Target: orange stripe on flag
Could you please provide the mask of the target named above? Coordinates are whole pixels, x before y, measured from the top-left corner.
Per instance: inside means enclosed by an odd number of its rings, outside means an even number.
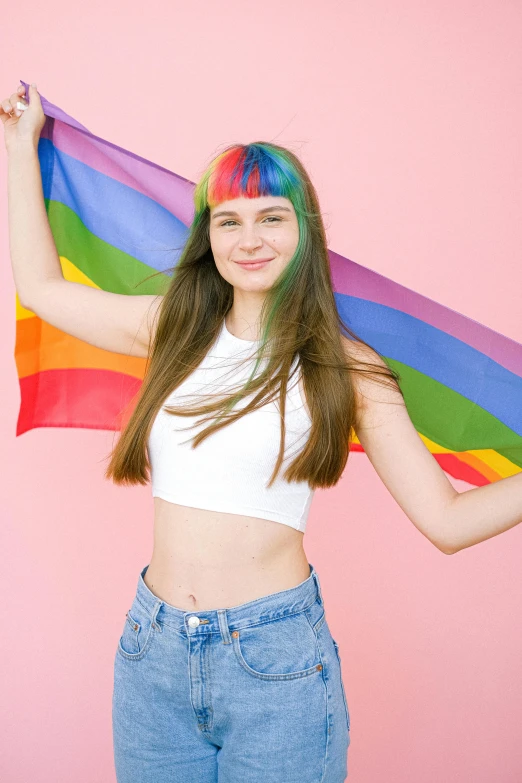
[[[93,346],[60,330],[44,321],[37,316],[23,318],[17,322],[15,357],[19,378],[23,378],[44,370],[59,369],[100,369],[111,370],[142,379],[145,373],[146,359],[112,352]]]

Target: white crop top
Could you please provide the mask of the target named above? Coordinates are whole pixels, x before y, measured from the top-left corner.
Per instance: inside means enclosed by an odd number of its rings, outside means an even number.
[[[161,408],[153,423],[148,443],[148,451],[151,468],[152,495],[176,504],[267,519],[282,523],[304,532],[314,492],[306,482],[287,482],[281,475],[303,447],[309,435],[311,421],[302,400],[296,371],[288,383],[285,419],[286,426],[285,457],[276,479],[270,488],[266,488],[278,456],[280,435],[280,416],[277,397],[259,409],[244,416],[211,435],[193,449],[191,444],[192,438],[210,423],[194,426],[201,416],[183,417],[168,414]],[[244,359],[255,352],[258,342],[240,339],[229,332],[224,321],[217,339],[197,369],[164,400],[164,405],[196,402],[194,395],[223,394],[227,389],[247,380],[253,368],[255,356],[239,366],[236,359]],[[253,394],[235,405],[242,407],[253,398]]]

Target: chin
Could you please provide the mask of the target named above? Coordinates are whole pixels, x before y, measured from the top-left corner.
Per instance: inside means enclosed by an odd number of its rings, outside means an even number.
[[[260,281],[256,284],[254,281],[251,285],[247,285],[242,281],[240,284],[238,283],[234,285],[235,288],[246,292],[254,292],[265,293],[269,291],[274,281],[268,283],[265,281]]]

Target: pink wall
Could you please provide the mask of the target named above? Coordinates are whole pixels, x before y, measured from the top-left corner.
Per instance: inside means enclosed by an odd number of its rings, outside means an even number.
[[[319,2],[303,1],[150,2],[129,7],[127,2],[80,5],[53,0],[16,7],[3,32],[0,96],[7,97],[22,79],[36,82],[44,95],[102,136],[194,180],[220,146],[233,141],[276,140],[300,154],[319,191],[331,248],[522,342],[520,93],[522,8],[521,4],[482,0]],[[316,494],[304,544],[321,577],[332,631],[340,643],[352,723],[349,779],[355,783],[513,782],[522,780],[521,578],[522,528],[447,558],[418,533],[382,485],[365,456],[352,453],[345,476],[336,488]],[[120,489],[102,479],[113,432],[48,429],[14,437],[19,395],[14,358],[14,292],[8,252],[5,156],[2,144],[0,199],[0,291],[2,404],[0,410],[2,605],[0,777],[9,783],[114,782],[110,718],[113,657],[140,568],[149,561],[152,544],[152,501],[147,488]]]

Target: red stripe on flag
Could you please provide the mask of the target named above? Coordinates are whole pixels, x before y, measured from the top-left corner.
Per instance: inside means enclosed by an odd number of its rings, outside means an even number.
[[[21,394],[21,402],[16,431],[17,436],[33,428],[40,427],[67,427],[112,430],[122,430],[123,414],[127,420],[133,409],[125,410],[141,386],[142,380],[121,373],[100,369],[60,369],[44,371],[19,379]]]

